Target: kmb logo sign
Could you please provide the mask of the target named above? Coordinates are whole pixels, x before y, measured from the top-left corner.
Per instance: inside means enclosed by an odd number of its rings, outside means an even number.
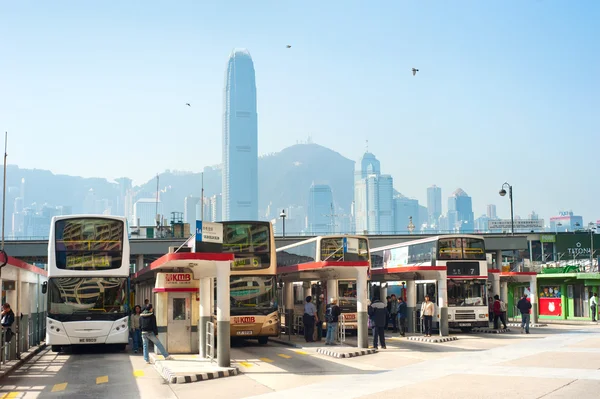
[[[189,282],[192,280],[191,275],[190,273],[172,273],[170,274],[166,274],[166,282],[170,283],[185,282]]]
[[[255,317],[234,317],[233,320],[234,324],[251,324],[255,323]]]

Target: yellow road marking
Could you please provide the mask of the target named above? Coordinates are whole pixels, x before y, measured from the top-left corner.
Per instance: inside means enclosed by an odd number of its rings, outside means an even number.
[[[96,384],[100,384],[107,383],[109,380],[108,376],[101,376],[96,378]]]
[[[59,384],[55,384],[52,389],[51,392],[57,392],[64,391],[66,388],[68,384],[69,383],[61,383]]]
[[[274,361],[268,358],[260,358],[261,361],[268,363],[273,363]]]
[[[278,354],[278,356],[286,359],[290,359],[291,357],[291,356],[283,354]]]
[[[143,377],[145,375],[144,372],[145,371],[139,370],[134,370],[133,373],[134,377]]]
[[[251,364],[247,362],[241,362],[238,364],[242,365],[242,366],[247,368],[252,367],[252,364]]]
[[[11,393],[6,393],[1,396],[0,395],[0,399],[9,399],[18,398],[20,394],[20,392],[9,392]]]
[[[296,350],[295,352],[302,355],[308,355],[308,353],[300,350]]]

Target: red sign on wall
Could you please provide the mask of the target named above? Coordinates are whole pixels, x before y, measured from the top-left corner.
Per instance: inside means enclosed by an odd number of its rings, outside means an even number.
[[[539,314],[547,316],[562,316],[562,307],[561,298],[545,298],[541,297],[543,298],[539,298]]]

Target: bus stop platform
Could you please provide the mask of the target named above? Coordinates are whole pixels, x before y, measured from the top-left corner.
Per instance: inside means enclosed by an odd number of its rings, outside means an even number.
[[[377,353],[377,350],[370,348],[358,348],[357,337],[348,337],[344,344],[326,345],[324,337],[321,341],[311,342],[306,342],[303,336],[296,335],[288,336],[283,335],[279,338],[269,338],[269,341],[275,343],[296,348],[312,354],[319,354],[337,358],[348,358],[360,356]]]
[[[166,360],[160,355],[150,353],[150,359],[156,369],[167,382],[171,384],[179,384],[196,382],[238,375],[240,370],[236,367],[219,367],[216,362],[206,358],[203,358],[199,355],[179,355],[177,354],[171,355],[175,360]]]

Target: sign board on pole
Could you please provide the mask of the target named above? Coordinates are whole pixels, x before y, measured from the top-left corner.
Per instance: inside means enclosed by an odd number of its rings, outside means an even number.
[[[544,234],[540,236],[540,242],[545,243],[552,243],[556,242],[556,236],[552,234]]]
[[[196,221],[196,241],[210,243],[223,244],[223,225],[220,223],[215,223],[199,221]]]
[[[527,230],[538,230],[544,228],[544,219],[520,219],[518,220],[514,220],[514,229],[516,230],[520,229]],[[500,219],[496,220],[488,220],[488,228],[491,230],[510,230],[512,226],[510,219]]]

